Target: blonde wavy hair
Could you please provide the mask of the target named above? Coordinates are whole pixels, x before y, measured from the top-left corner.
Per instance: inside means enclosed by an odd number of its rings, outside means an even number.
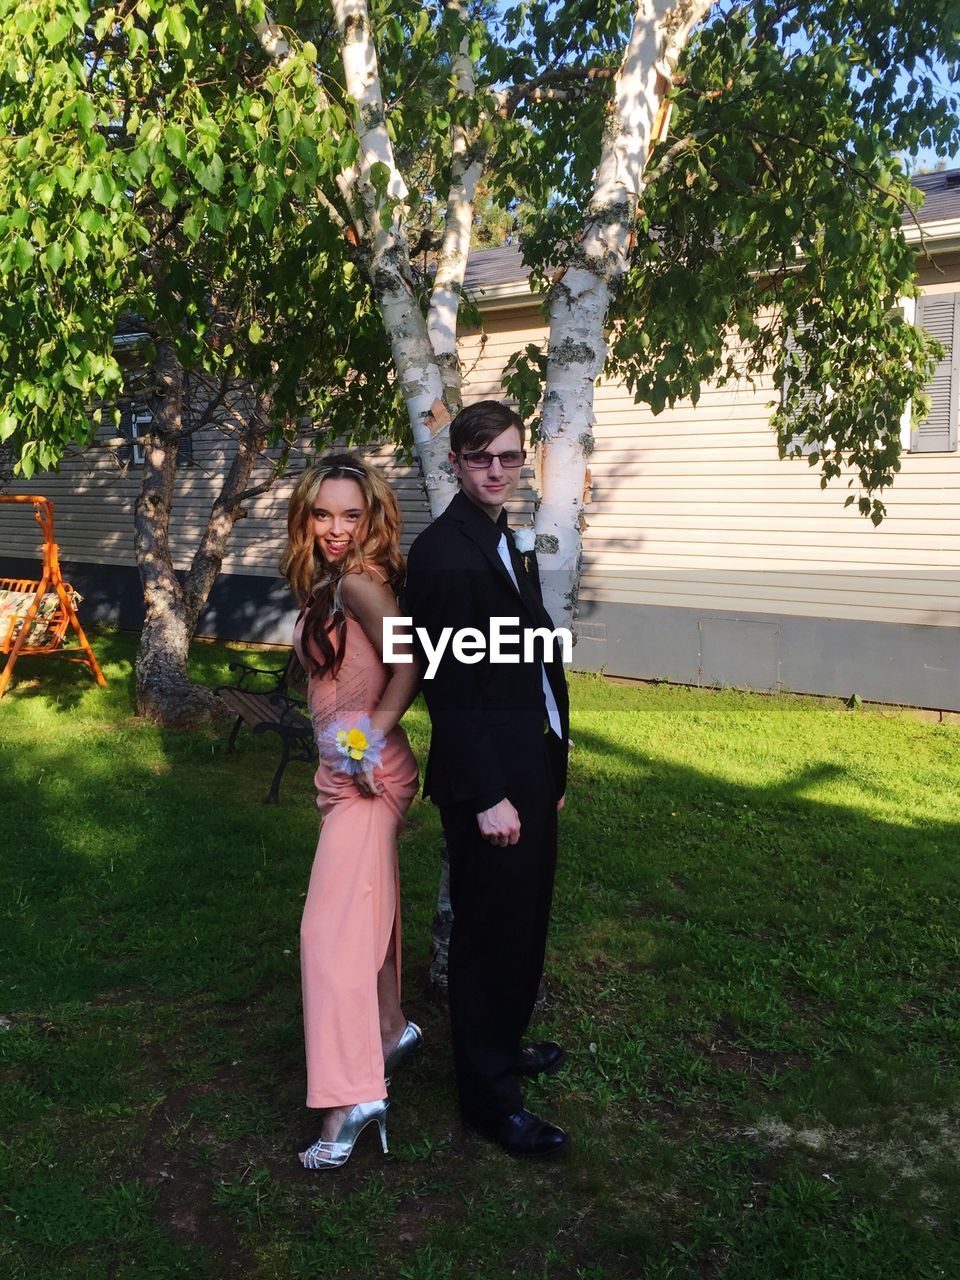
[[[310,674],[338,674],[345,647],[345,620],[342,610],[335,607],[336,586],[346,573],[374,566],[385,572],[387,583],[397,595],[403,584],[406,569],[399,548],[401,521],[398,505],[392,489],[380,471],[355,454],[347,452],[327,456],[305,470],[290,496],[288,511],[288,544],[278,566],[306,615],[303,630],[303,649]],[[327,563],[317,545],[312,526],[312,513],[321,484],[325,479],[353,479],[363,494],[364,513],[352,543],[336,567]]]

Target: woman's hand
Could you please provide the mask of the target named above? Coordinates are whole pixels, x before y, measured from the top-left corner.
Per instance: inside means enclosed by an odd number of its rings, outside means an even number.
[[[362,795],[371,798],[382,794],[382,788],[376,780],[374,768],[370,766],[354,775],[354,780],[358,789]]]

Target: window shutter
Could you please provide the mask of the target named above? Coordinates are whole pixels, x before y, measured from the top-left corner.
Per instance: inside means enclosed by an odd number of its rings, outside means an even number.
[[[133,421],[134,415],[132,407],[127,407],[121,411],[120,421],[118,431],[121,437],[132,441],[134,437]],[[118,447],[116,454],[119,466],[128,467],[133,463],[133,450],[132,445]]]
[[[916,323],[939,341],[946,351],[926,389],[931,401],[930,413],[923,422],[913,428],[911,435],[911,452],[938,452],[956,450],[958,440],[958,396],[960,392],[960,293],[921,296],[917,301]]]
[[[788,445],[788,457],[793,448],[799,446],[802,457],[806,457],[815,452],[820,452],[824,446],[819,443],[809,444],[805,439],[805,433],[801,432],[793,435],[790,439]],[[807,333],[811,327],[810,322],[800,324],[799,328],[788,331],[786,342],[787,351],[803,360],[805,354],[799,350],[794,333]],[[818,397],[812,392],[803,392],[801,400],[801,406],[804,410],[812,404],[819,403]],[[789,373],[783,385],[781,400],[782,404],[789,387]]]

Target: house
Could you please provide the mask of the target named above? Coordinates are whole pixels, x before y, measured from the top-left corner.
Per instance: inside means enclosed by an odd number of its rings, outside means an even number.
[[[957,435],[960,389],[960,175],[960,170],[917,177],[927,201],[905,234],[927,252],[918,258],[919,318],[949,348],[931,387],[934,412],[918,432],[905,421],[903,467],[885,501],[889,514],[878,528],[844,505],[843,485],[820,489],[817,471],[803,459],[780,460],[769,421],[773,382],[705,389],[696,407],[682,402],[656,417],[614,382],[601,382],[596,395],[596,447],[590,461],[592,488],[587,511],[575,667],[625,677],[825,694],[960,711],[960,456]],[[115,456],[102,451],[66,461],[57,475],[37,478],[24,488],[45,493],[57,503],[58,534],[68,574],[85,597],[83,616],[137,625],[139,585],[133,554],[131,513],[138,486],[136,464],[120,469]],[[199,633],[280,643],[289,637],[294,611],[275,569],[284,541],[289,478],[256,500],[234,531],[225,565]],[[515,247],[475,253],[466,280],[484,315],[484,334],[464,333],[461,344],[468,400],[501,396],[500,374],[514,352],[547,336],[544,321]],[[204,471],[224,442],[215,435],[194,440],[194,459],[177,500],[176,527],[194,540],[211,497]],[[429,518],[415,472],[379,454],[401,496],[407,544]],[[33,533],[0,514],[0,574],[26,573],[35,558]],[[529,514],[531,494],[528,484],[518,511]]]

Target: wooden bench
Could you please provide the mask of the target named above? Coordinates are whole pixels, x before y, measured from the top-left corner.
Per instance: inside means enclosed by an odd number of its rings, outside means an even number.
[[[239,662],[231,663],[229,669],[241,673],[235,684],[218,687],[216,693],[236,717],[228,743],[228,750],[233,752],[240,726],[246,723],[255,734],[276,733],[282,741],[282,754],[264,804],[279,803],[279,787],[285,769],[290,760],[311,762],[318,758],[313,728],[305,700],[292,691],[294,672],[300,668],[292,652],[282,672],[258,668]],[[273,680],[273,687],[264,690],[249,686],[263,676]]]

